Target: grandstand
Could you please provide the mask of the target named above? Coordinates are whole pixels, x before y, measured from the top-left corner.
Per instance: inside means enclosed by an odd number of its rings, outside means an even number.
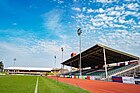
[[[25,74],[28,75],[26,74],[31,75],[45,75],[47,71],[48,72],[50,72],[54,69],[50,68],[43,68],[29,67],[9,67],[4,69],[6,73],[7,72],[9,74],[18,74],[22,75],[20,74],[25,75]]]
[[[95,80],[111,80],[109,79],[113,76],[135,76],[139,77],[140,75],[140,61],[139,57],[126,53],[116,50],[100,44],[96,44],[96,45],[82,52],[81,54],[82,58],[81,56],[82,64],[81,62],[82,72],[82,77],[87,79],[89,76],[94,77]],[[72,67],[79,68],[79,56],[80,56],[79,54],[67,60],[60,64],[64,65]],[[61,74],[61,76],[70,77],[79,77],[79,70],[75,71],[73,71],[66,73]],[[84,69],[88,67],[89,69]]]

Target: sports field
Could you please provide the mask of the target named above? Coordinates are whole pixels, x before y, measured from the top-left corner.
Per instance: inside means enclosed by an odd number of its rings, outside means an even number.
[[[0,76],[0,93],[91,93],[78,87],[76,87],[62,83],[56,81],[48,78],[37,76]]]

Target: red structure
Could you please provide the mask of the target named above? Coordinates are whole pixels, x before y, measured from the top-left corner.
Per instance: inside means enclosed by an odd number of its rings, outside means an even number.
[[[77,54],[73,52],[72,54],[71,52],[71,57],[77,56],[75,55]]]

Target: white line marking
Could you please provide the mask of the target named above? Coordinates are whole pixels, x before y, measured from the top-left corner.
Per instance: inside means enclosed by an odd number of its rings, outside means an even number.
[[[37,76],[36,86],[34,92],[35,93],[39,92],[38,91],[38,78]]]

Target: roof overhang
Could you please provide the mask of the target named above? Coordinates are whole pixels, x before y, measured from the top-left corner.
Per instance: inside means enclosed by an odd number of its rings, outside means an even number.
[[[88,49],[81,53],[81,63],[82,67],[81,65],[82,68],[95,66],[100,65],[104,65],[104,58],[103,49],[105,49],[106,59],[107,64],[115,63],[120,62],[128,61],[133,60],[139,60],[139,57],[126,53],[116,50],[100,44],[96,44],[96,45]],[[80,56],[79,58],[80,55],[79,54],[67,60],[62,63],[61,64],[74,67],[78,68],[79,66],[79,60]]]
[[[30,67],[7,67],[9,68],[5,68],[5,70],[28,70],[31,71],[29,70],[34,71],[51,71],[53,69],[51,68],[42,68]]]

